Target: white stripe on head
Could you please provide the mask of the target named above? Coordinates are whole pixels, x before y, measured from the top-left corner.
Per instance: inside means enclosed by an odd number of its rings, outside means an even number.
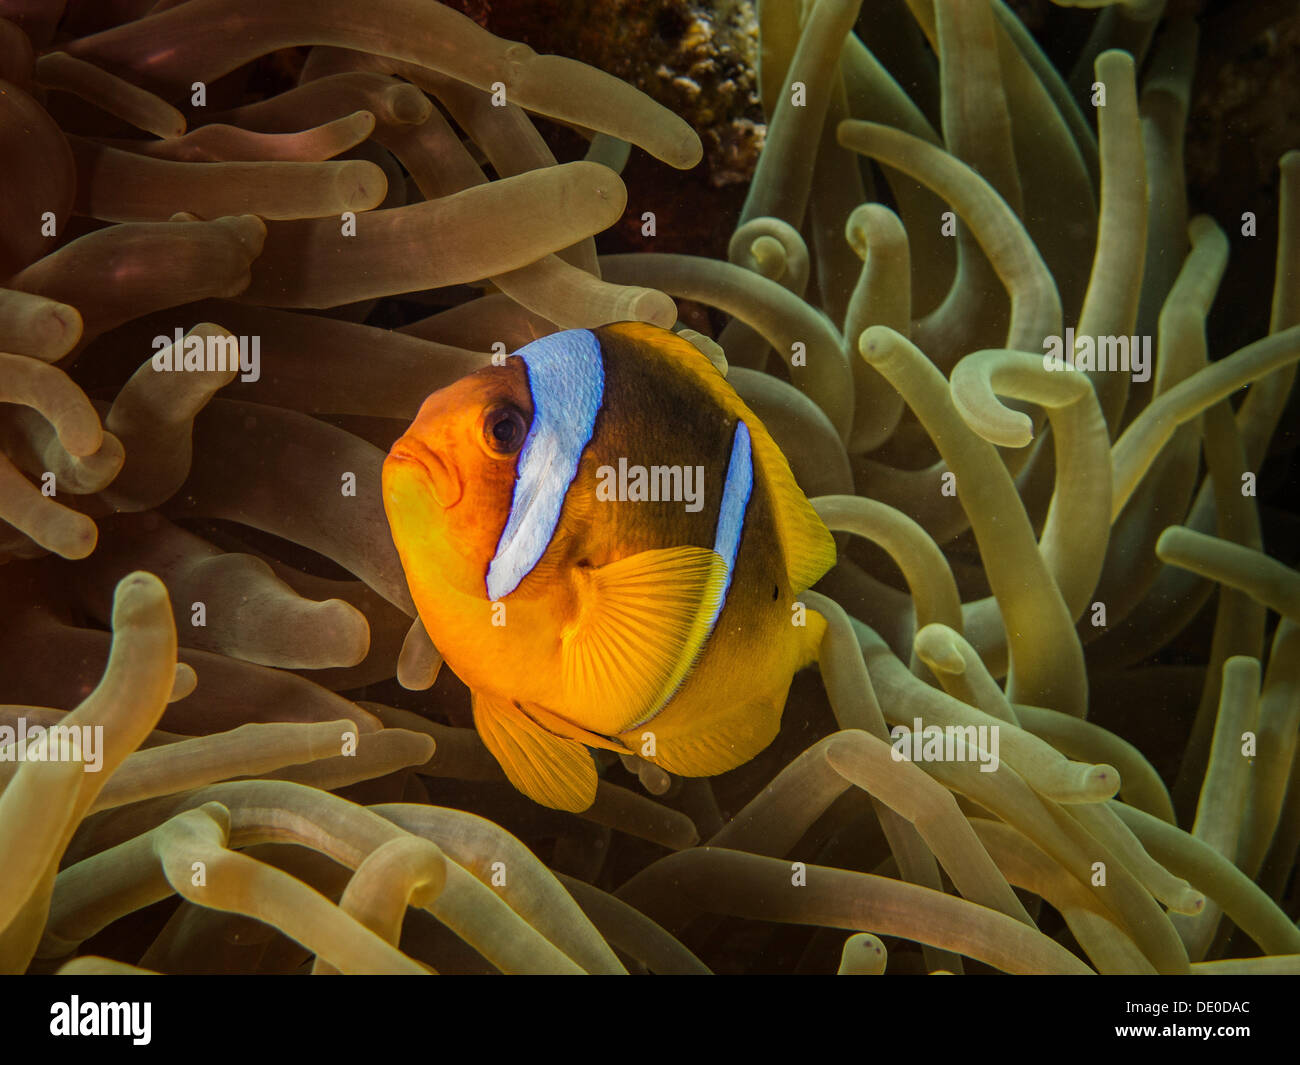
[[[599,341],[589,329],[567,330],[534,340],[514,353],[524,360],[534,409],[531,426],[520,453],[510,513],[487,572],[486,583],[488,598],[495,601],[511,593],[538,563],[553,537],[568,489],[578,469],[582,452],[591,438],[604,393],[604,371]]]

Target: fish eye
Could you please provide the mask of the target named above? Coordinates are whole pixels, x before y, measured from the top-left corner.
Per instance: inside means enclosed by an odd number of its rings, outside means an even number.
[[[522,446],[527,433],[527,422],[523,414],[516,406],[503,404],[487,409],[483,419],[483,438],[486,446],[490,452],[500,455],[510,455],[516,453]]]

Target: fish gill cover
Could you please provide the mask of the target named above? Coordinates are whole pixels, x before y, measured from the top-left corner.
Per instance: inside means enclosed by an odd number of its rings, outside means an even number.
[[[393,0],[0,0],[0,862],[0,970],[8,972],[750,972],[1295,973],[1300,817],[1300,576],[1265,549],[1262,468],[1280,430],[1300,353],[1300,153],[1282,154],[1276,229],[1258,191],[1222,208],[1231,226],[1189,212],[1183,153],[1199,45],[1194,3],[1056,1],[1089,26],[1064,75],[1002,0],[824,0],[620,5],[656,33],[661,96],[683,108],[729,83],[702,118],[715,184],[744,190],[726,261],[690,236],[691,210],[654,197],[654,183],[700,163],[704,147],[686,120],[610,73],[494,36],[481,23],[528,6]],[[579,814],[541,808],[512,788],[472,727],[468,697],[420,626],[380,501],[380,464],[427,396],[548,333],[629,321],[676,329],[704,351],[774,438],[839,547],[839,562],[791,611],[826,619],[815,668],[796,677],[777,738],[749,763],[720,777],[680,779],[640,754],[599,751],[595,803]],[[1231,249],[1276,243],[1271,315],[1224,348],[1210,312]],[[629,200],[623,166],[652,175]],[[600,255],[613,231],[640,250]]]

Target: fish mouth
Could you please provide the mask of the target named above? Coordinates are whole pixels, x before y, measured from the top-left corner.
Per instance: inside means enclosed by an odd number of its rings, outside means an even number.
[[[463,495],[463,487],[460,479],[452,466],[420,440],[407,436],[399,439],[389,453],[388,460],[417,466],[425,474],[434,498],[443,509],[451,509]]]

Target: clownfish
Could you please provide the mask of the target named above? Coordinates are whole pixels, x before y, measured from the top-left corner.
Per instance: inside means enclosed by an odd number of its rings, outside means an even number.
[[[815,660],[826,622],[796,599],[835,562],[835,541],[800,489],[775,441],[708,358],[687,340],[657,326],[627,322],[551,333],[428,397],[383,464],[382,493],[389,526],[420,618],[445,662],[471,690],[474,726],[514,787],[545,806],[579,812],[593,803],[598,778],[589,746],[636,755],[674,774],[709,777],[744,764],[774,740],[793,674]]]

